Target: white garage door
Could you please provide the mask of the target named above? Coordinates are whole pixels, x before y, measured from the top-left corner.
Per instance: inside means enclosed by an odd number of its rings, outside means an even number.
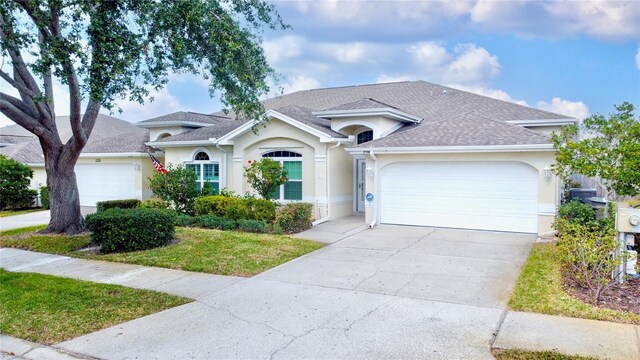
[[[441,227],[537,233],[537,193],[538,183],[536,170],[524,164],[483,162],[465,163],[394,163],[381,170],[381,223]]]
[[[75,168],[79,191],[81,205],[86,206],[95,206],[98,201],[139,198],[135,188],[136,180],[136,170],[132,164],[77,164]]]

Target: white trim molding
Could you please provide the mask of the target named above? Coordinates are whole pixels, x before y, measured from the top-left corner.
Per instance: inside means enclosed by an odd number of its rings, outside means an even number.
[[[133,123],[134,126],[145,128],[159,128],[171,126],[197,127],[206,127],[211,126],[216,124],[198,122],[190,121],[155,121],[153,122],[143,122]]]
[[[312,113],[315,116],[326,118],[357,117],[366,116],[381,116],[404,122],[419,123],[424,119],[390,107],[386,107],[384,108],[359,109],[343,110],[334,110],[316,111]]]
[[[182,141],[160,142],[146,142],[145,145],[152,147],[174,147],[197,146],[208,146],[215,145],[215,142],[210,140],[193,140],[189,141]]]
[[[265,115],[271,119],[277,119],[315,136],[319,138],[321,142],[333,142],[340,141],[347,142],[352,140],[345,138],[335,138],[323,132],[274,110],[268,110]],[[218,139],[218,143],[222,145],[228,145],[233,144],[232,140],[239,136],[251,131],[254,124],[253,122],[248,122],[235,129]]]
[[[505,122],[515,125],[519,125],[529,127],[554,126],[558,126],[574,124],[578,123],[580,120],[572,118],[570,119],[553,119],[519,120],[509,120]]]
[[[81,153],[79,157],[82,158],[112,158],[133,157],[147,157],[149,153],[143,152],[124,152],[122,153]]]
[[[414,147],[393,147],[371,148],[346,148],[345,150],[352,154],[364,154],[372,152],[379,153],[399,154],[416,153],[460,153],[493,152],[524,152],[547,151],[555,151],[552,144],[526,144],[524,145],[494,145],[472,146],[436,146]]]

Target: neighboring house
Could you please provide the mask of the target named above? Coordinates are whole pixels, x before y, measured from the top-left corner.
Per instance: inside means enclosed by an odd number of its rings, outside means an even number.
[[[101,200],[151,197],[147,180],[155,171],[146,151],[156,151],[156,157],[168,164],[181,164],[196,171],[199,187],[208,182],[216,189],[228,188],[241,194],[252,192],[244,177],[243,169],[249,161],[267,157],[280,161],[288,173],[288,181],[278,189],[276,198],[282,202],[303,201],[313,203],[316,222],[363,213],[368,224],[379,223],[538,233],[550,232],[559,198],[559,180],[549,172],[556,156],[549,139],[550,132],[577,121],[572,118],[421,81],[416,81],[308,90],[281,96],[264,101],[269,123],[255,127],[253,122],[237,120],[231,115],[178,112],[133,124],[104,115],[100,116],[76,167],[81,204],[91,206]],[[36,137],[16,125],[0,128],[0,153],[32,166],[35,172],[33,188],[46,184],[42,151]],[[59,117],[56,122],[65,139],[71,135],[68,117]]]
[[[130,198],[146,198],[151,196],[148,178],[154,174],[155,170],[147,155],[148,148],[144,143],[149,141],[149,131],[132,125],[131,123],[101,114],[98,118],[89,140],[82,152],[75,168],[80,197],[80,203],[84,206],[95,206],[96,201]],[[46,174],[44,166],[44,157],[39,141],[34,135],[18,125],[13,125],[0,128],[0,154],[6,155],[31,166],[34,171],[32,187],[37,189],[41,186],[46,186]],[[56,117],[56,124],[63,142],[72,136],[68,116]]]
[[[243,176],[243,167],[251,160],[269,157],[281,162],[288,172],[288,181],[276,192],[280,202],[301,201],[313,203],[315,220],[320,221],[363,213],[368,224],[380,223],[539,233],[549,232],[559,199],[558,180],[549,172],[555,156],[548,134],[562,125],[576,122],[572,118],[421,81],[308,90],[277,97],[264,101],[270,123],[253,129],[253,122],[244,122],[219,114],[210,115],[181,112],[136,123],[137,127],[149,129],[151,141],[147,145],[164,151],[166,163],[184,165],[196,171],[199,187],[209,181],[216,189],[227,188],[242,194],[252,191]]]

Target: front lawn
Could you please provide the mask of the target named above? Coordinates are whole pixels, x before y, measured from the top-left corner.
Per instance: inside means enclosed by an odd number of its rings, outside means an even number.
[[[224,275],[252,276],[322,247],[319,243],[287,236],[272,235],[178,227],[176,231],[177,241],[173,244],[163,247],[148,250],[122,253],[100,254],[89,251],[76,251],[90,244],[88,235],[67,236],[63,235],[47,235],[28,233],[0,236],[0,246],[18,248],[84,258],[144,265]]]
[[[60,342],[137,318],[190,302],[191,300],[154,291],[140,290],[114,285],[100,284],[54,276],[31,273],[15,273],[0,269],[0,329],[0,333],[40,343],[49,344]]]
[[[44,211],[48,210],[47,209],[41,208],[36,208],[32,209],[14,210],[6,210],[0,211],[0,218],[5,217],[19,215],[35,212]]]
[[[640,324],[640,315],[633,313],[596,307],[585,303],[567,294],[562,286],[561,267],[557,246],[553,243],[536,243],[532,250],[520,276],[513,294],[509,302],[510,308],[514,310],[536,312],[546,314],[625,323]]]
[[[566,355],[550,351],[531,351],[515,349],[504,350],[500,349],[492,349],[492,351],[497,360],[597,360],[597,358],[591,357],[586,357],[574,355]]]

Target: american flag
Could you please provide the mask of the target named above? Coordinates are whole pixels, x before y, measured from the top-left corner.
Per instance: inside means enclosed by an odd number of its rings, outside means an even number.
[[[158,172],[163,174],[167,174],[168,172],[158,160],[150,153],[148,153],[152,161],[155,168]]]

